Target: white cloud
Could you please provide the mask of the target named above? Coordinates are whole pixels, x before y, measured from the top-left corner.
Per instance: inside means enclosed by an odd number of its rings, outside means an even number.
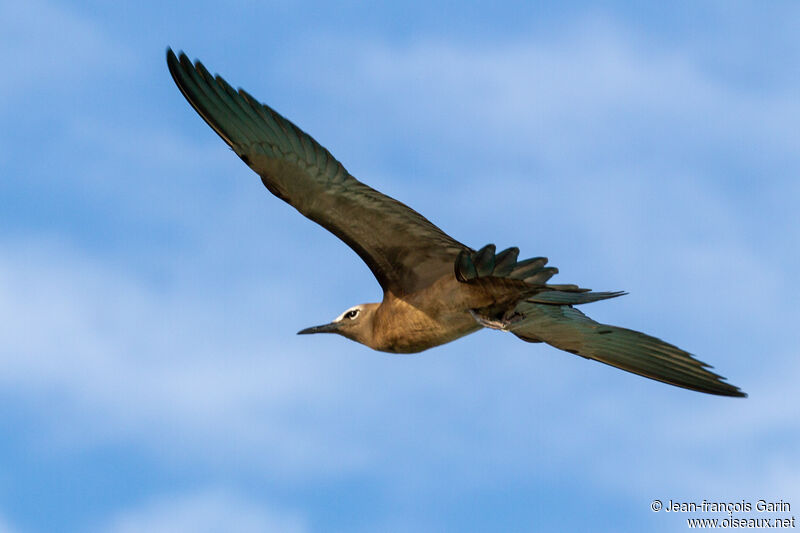
[[[170,444],[163,453],[180,455],[184,446],[197,453],[206,454],[210,438],[243,452],[252,460],[263,452],[265,465],[276,470],[339,469],[341,464],[358,461],[357,455],[338,445],[336,428],[320,440],[313,419],[330,410],[324,404],[330,395],[342,392],[332,380],[341,374],[327,357],[309,364],[311,355],[294,354],[292,329],[272,326],[262,330],[260,319],[246,314],[247,301],[265,296],[284,300],[283,309],[291,309],[292,294],[276,286],[250,286],[245,293],[211,295],[212,301],[197,300],[192,295],[163,292],[87,258],[51,244],[42,248],[35,245],[5,246],[0,267],[0,342],[4,346],[0,359],[3,386],[31,399],[56,397],[60,400],[40,413],[46,423],[55,427],[57,437],[88,445],[97,440],[143,438],[148,446],[161,450],[165,438]],[[337,462],[327,463],[323,450],[338,448]],[[303,407],[309,400],[316,409]]]
[[[456,42],[421,38],[406,45],[343,41],[335,44],[347,61],[299,71],[293,67],[297,60],[286,59],[286,75],[306,84],[321,85],[344,101],[339,107],[348,110],[344,121],[355,120],[363,127],[339,128],[348,138],[359,133],[379,134],[385,142],[417,140],[414,150],[428,158],[451,162],[453,148],[470,158],[451,167],[433,167],[440,171],[456,170],[460,182],[474,176],[463,176],[461,169],[477,165],[478,172],[505,167],[522,171],[533,162],[536,170],[583,170],[629,160],[632,166],[669,163],[679,169],[709,150],[738,150],[732,156],[746,155],[765,163],[777,156],[790,154],[797,145],[796,123],[800,112],[792,87],[782,85],[762,87],[757,91],[745,84],[736,85],[707,67],[696,50],[655,45],[652,41],[604,19],[587,19],[545,34],[488,43]],[[354,95],[350,89],[354,85],[370,89]],[[385,132],[375,115],[392,125]]]
[[[275,511],[261,504],[238,497],[224,490],[206,490],[208,491],[162,497],[149,502],[139,507],[121,512],[110,520],[108,526],[102,528],[103,533],[137,533],[145,531],[155,533],[298,533],[308,531],[302,519],[294,515]]]

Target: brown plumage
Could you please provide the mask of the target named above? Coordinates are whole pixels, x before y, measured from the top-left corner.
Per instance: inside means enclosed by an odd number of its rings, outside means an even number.
[[[326,149],[288,120],[241,89],[235,90],[220,77],[211,75],[199,61],[194,64],[182,53],[179,58],[168,48],[167,61],[173,79],[189,103],[247,165],[259,175],[268,190],[341,239],[357,253],[373,273],[384,291],[383,302],[355,305],[329,324],[305,329],[299,333],[336,333],[377,350],[396,353],[413,353],[446,343],[485,327],[509,331],[525,341],[540,342],[644,376],[689,389],[726,396],[745,396],[737,387],[728,384],[685,351],[648,335],[594,322],[572,306],[620,296],[623,292],[595,292],[573,285],[547,283],[557,271],[542,256],[517,262],[518,250],[512,247],[497,254],[493,244],[476,251],[458,242],[414,210],[356,180]]]

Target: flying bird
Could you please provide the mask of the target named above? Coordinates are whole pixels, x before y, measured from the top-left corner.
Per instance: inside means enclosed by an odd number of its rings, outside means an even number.
[[[584,315],[576,306],[620,296],[625,292],[595,292],[577,285],[548,283],[557,272],[543,256],[518,261],[519,249],[511,248],[498,252],[492,243],[476,250],[457,241],[408,206],[379,192],[354,178],[331,153],[286,118],[241,89],[235,91],[221,76],[212,76],[199,60],[193,64],[183,52],[178,58],[171,49],[167,50],[168,69],[182,94],[200,116],[260,178],[269,191],[345,242],[369,267],[383,290],[383,302],[362,304],[349,308],[329,324],[304,329],[298,334],[335,333],[379,351],[395,353],[416,353],[457,339],[485,327],[509,332],[526,342],[541,343],[639,375],[687,389],[724,396],[747,396],[689,353],[652,336],[624,328],[599,323]]]

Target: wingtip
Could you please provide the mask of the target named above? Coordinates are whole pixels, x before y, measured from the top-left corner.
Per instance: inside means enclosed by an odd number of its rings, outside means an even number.
[[[735,392],[724,393],[720,394],[723,396],[735,398],[747,398],[748,394],[737,389],[736,390]]]
[[[167,46],[166,49],[166,57],[168,64],[174,63],[178,63],[178,57],[171,47],[172,46]],[[179,51],[179,55],[186,55],[182,52],[184,51]]]
[[[179,50],[177,53],[170,47],[172,46],[167,46],[166,51],[166,58],[169,68],[177,68],[181,66],[190,68],[194,69],[194,64],[183,50]]]
[[[720,377],[716,384],[722,386],[716,388],[713,390],[701,390],[701,392],[706,392],[721,396],[747,398],[748,394],[744,392],[738,387],[725,381],[723,381],[725,378]]]
[[[180,69],[181,63],[181,59],[185,57],[185,53],[180,50],[177,56],[170,46],[167,46],[166,51],[166,60],[169,70],[172,75],[174,80],[178,83],[178,73]]]
[[[732,385],[730,386],[734,387],[735,391],[731,396],[736,397],[745,398],[749,397],[748,393],[744,392],[737,387]]]

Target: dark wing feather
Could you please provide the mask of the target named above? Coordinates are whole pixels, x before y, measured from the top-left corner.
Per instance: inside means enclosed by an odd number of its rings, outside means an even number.
[[[507,328],[513,333],[524,340],[535,342],[545,342],[557,348],[643,376],[684,388],[724,396],[746,396],[739,388],[723,381],[720,376],[710,371],[708,365],[696,359],[689,353],[656,338],[636,331],[597,323],[573,307],[522,302],[515,309],[524,317]]]
[[[384,290],[399,295],[413,292],[428,285],[444,275],[452,275],[454,262],[459,252],[467,247],[453,239],[414,210],[358,181],[323,147],[292,123],[266,105],[261,104],[243,90],[236,91],[219,76],[213,77],[199,61],[194,64],[181,52],[180,59],[168,48],[167,62],[174,81],[192,106],[247,165],[260,175],[265,186],[274,194],[293,206],[304,215],[329,230],[354,250],[370,268]]]

